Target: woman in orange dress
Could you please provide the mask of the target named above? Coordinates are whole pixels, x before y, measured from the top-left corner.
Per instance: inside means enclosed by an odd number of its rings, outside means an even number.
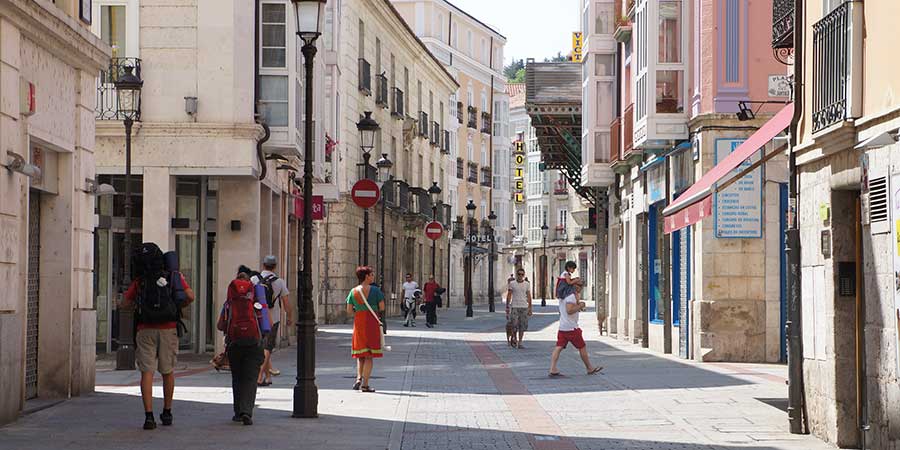
[[[374,271],[371,267],[363,266],[357,268],[356,272],[360,285],[351,290],[347,298],[347,313],[354,316],[352,340],[352,357],[357,360],[357,379],[353,386],[353,390],[360,390],[364,392],[376,392],[368,385],[373,368],[373,359],[383,357],[383,351],[381,343],[382,331],[380,320],[376,315],[384,311],[384,294],[378,287],[370,285],[375,281]]]

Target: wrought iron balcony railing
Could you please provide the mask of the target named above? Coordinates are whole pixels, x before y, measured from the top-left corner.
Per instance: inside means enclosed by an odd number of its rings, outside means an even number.
[[[441,141],[441,128],[439,123],[433,120],[431,126],[432,129],[430,142],[432,146],[436,147],[440,147]]]
[[[388,95],[389,91],[388,86],[388,80],[385,74],[376,75],[376,104],[380,106],[385,109],[387,109],[389,105],[389,100]]]
[[[468,168],[468,174],[467,181],[471,183],[478,183],[478,168],[477,164],[473,163],[469,163]]]
[[[468,106],[468,122],[467,127],[473,129],[477,129],[477,108],[472,106]]]
[[[369,62],[363,58],[359,58],[358,62],[359,62],[358,74],[359,78],[358,83],[358,89],[367,95],[371,95],[371,67]]]
[[[845,1],[818,22],[813,25],[813,74],[812,78],[813,92],[813,131],[817,132],[837,123],[854,117],[860,112],[861,72],[862,7],[858,1]]]
[[[456,165],[456,175],[457,179],[464,179],[464,171],[465,173],[464,160],[461,158],[457,158]]]
[[[393,104],[391,110],[391,115],[396,118],[403,118],[405,115],[405,105],[404,92],[400,89],[395,87],[392,92]]]
[[[450,147],[450,132],[446,130],[442,130],[441,152],[444,154],[451,154]]]
[[[464,117],[463,103],[461,102],[457,102],[456,108],[456,112],[457,118],[459,124],[463,124],[463,115]]]
[[[133,67],[132,73],[142,80],[141,69],[141,59],[137,58],[111,58],[110,63],[107,70],[101,71],[98,79],[95,118],[98,120],[121,120],[124,118],[119,114],[115,83],[119,78],[125,74],[125,67]],[[139,110],[136,119],[140,121],[140,112]]]
[[[481,170],[481,185],[487,187],[491,187],[492,183],[492,171],[490,167],[483,167]]]
[[[490,112],[482,112],[481,115],[482,124],[480,132],[487,134],[491,134],[491,128],[492,120]]]
[[[429,135],[429,129],[428,114],[422,111],[419,112],[418,131],[418,136],[428,139]]]
[[[795,17],[795,0],[773,0],[773,13],[772,46],[773,49],[788,49],[793,48],[793,37]]]

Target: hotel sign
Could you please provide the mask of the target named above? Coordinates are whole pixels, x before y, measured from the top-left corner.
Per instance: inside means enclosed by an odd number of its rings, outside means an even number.
[[[514,191],[513,189],[514,199],[516,204],[521,204],[525,202],[525,191],[524,170],[526,162],[524,141],[516,141],[514,144],[514,168]]]
[[[571,61],[578,63],[582,62],[583,52],[583,32],[572,32],[572,52]]]

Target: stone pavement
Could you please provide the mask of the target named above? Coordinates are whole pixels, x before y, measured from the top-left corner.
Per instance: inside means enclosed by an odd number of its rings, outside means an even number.
[[[96,394],[80,397],[25,416],[0,430],[0,450],[58,449],[255,449],[259,448],[433,450],[553,449],[728,450],[823,450],[832,448],[809,436],[797,436],[787,433],[785,366],[745,364],[697,364],[662,355],[599,336],[593,313],[582,314],[581,322],[593,361],[605,367],[601,375],[587,376],[575,350],[564,351],[559,365],[566,378],[548,379],[549,353],[555,341],[556,305],[536,309],[522,350],[507,347],[503,330],[504,314],[476,310],[475,319],[464,319],[464,309],[440,310],[438,328],[404,328],[392,321],[387,341],[393,350],[375,364],[374,395],[349,390],[355,376],[355,364],[350,358],[350,326],[321,326],[318,333],[319,419],[294,419],[290,417],[295,370],[293,349],[276,352],[275,362],[283,372],[271,387],[261,389],[252,428],[231,422],[230,374],[211,371],[203,358],[186,358],[178,364],[174,426],[143,431],[137,373],[98,369]],[[157,396],[156,413],[162,409]]]

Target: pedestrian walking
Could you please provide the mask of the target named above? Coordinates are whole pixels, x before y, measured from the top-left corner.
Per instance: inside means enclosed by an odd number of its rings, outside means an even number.
[[[426,327],[433,328],[437,323],[437,314],[436,316],[437,304],[436,291],[441,287],[436,281],[434,275],[431,275],[426,283],[424,287],[424,295],[426,319]]]
[[[162,375],[164,404],[160,420],[165,427],[173,424],[172,407],[175,381],[174,372],[179,344],[179,326],[181,315],[181,309],[189,305],[195,298],[194,293],[180,272],[167,269],[164,255],[158,246],[150,241],[144,244],[131,255],[135,277],[124,294],[124,299],[120,302],[119,307],[135,307],[136,334],[135,339],[136,346],[135,361],[138,369],[141,373],[140,389],[145,413],[144,430],[153,430],[157,426],[153,411],[153,378],[156,371]]]
[[[405,276],[405,281],[402,286],[403,296],[404,301],[402,307],[405,317],[404,327],[415,326],[415,317],[416,319],[418,305],[415,297],[416,291],[419,291],[419,287],[418,282],[414,281],[411,273],[407,273]]]
[[[529,318],[533,315],[532,298],[530,284],[525,279],[525,271],[519,268],[516,273],[516,278],[509,283],[506,299],[507,300],[506,311],[508,325],[512,332],[518,335],[517,340],[510,339],[510,345],[521,350],[524,335],[528,328]]]
[[[384,295],[380,289],[372,285],[375,279],[374,269],[367,266],[357,267],[356,274],[360,284],[351,290],[346,299],[347,307],[347,313],[354,316],[352,340],[352,357],[357,360],[357,377],[352,389],[364,392],[376,392],[370,386],[370,379],[375,358],[383,357],[383,335],[381,314],[384,310]]]
[[[266,328],[263,323],[269,324],[262,316],[266,308],[259,302],[266,301],[256,297],[254,285],[246,273],[240,272],[235,280],[230,283],[227,290],[227,298],[217,321],[217,328],[225,334],[226,353],[231,367],[233,398],[233,421],[241,422],[245,425],[253,425],[252,417],[257,393],[257,378],[265,358],[263,344]]]
[[[270,255],[264,258],[261,272],[255,279],[251,278],[254,284],[262,283],[266,291],[266,298],[272,329],[267,335],[264,344],[264,352],[265,358],[261,368],[257,382],[259,386],[268,386],[272,384],[272,376],[280,375],[280,371],[274,368],[271,361],[271,355],[275,350],[277,342],[282,311],[284,311],[287,327],[292,326],[292,311],[289,300],[289,291],[284,279],[279,278],[275,271],[277,264],[277,257]]]
[[[589,376],[598,373],[602,368],[591,364],[582,332],[578,325],[579,312],[583,311],[586,307],[585,302],[577,300],[575,291],[576,286],[582,284],[581,278],[572,276],[577,266],[572,260],[565,263],[565,271],[560,276],[557,283],[557,296],[559,300],[559,327],[556,346],[552,352],[551,358],[550,377],[557,377],[562,376],[557,367],[558,360],[562,351],[570,342],[579,352]]]

